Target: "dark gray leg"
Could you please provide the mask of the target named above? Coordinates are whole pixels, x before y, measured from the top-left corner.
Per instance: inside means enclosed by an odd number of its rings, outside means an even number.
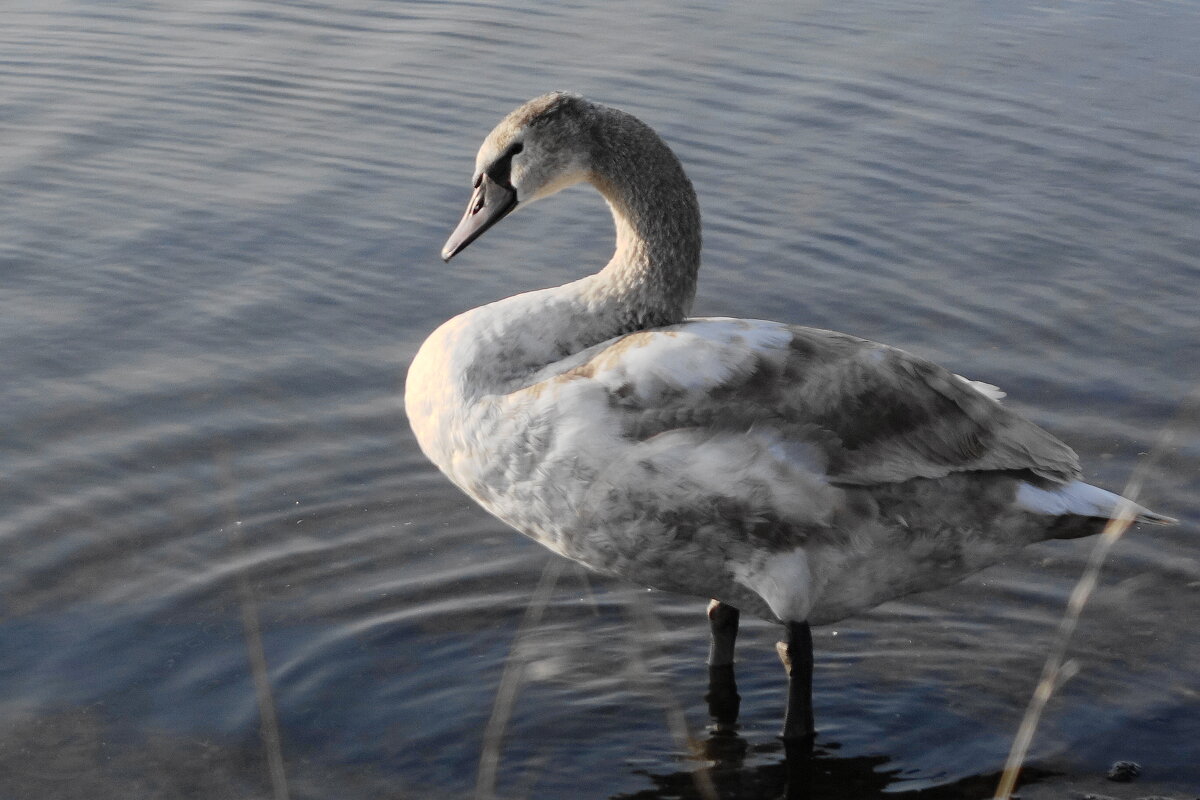
[[[714,599],[709,604],[707,612],[710,621],[711,635],[710,649],[707,662],[710,667],[725,666],[731,665],[734,660],[734,648],[739,625],[740,611],[735,608]]]
[[[712,599],[707,610],[710,622],[711,638],[708,658],[709,690],[705,698],[708,704],[710,715],[716,724],[717,735],[729,735],[735,730],[740,704],[740,697],[737,692],[733,666],[735,641],[738,630],[740,610]]]
[[[787,708],[782,736],[785,742],[806,743],[810,747],[815,735],[815,730],[812,700],[813,650],[811,630],[808,622],[786,622],[787,642],[780,644],[780,653],[789,675]]]
[[[708,667],[709,678],[708,691],[705,696],[710,716],[715,724],[718,733],[735,731],[740,707],[740,697],[738,693],[732,664]]]

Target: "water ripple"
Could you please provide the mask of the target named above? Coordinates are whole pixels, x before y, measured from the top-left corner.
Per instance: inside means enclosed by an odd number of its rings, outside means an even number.
[[[546,555],[478,511],[426,463],[407,429],[401,401],[405,367],[428,330],[453,314],[504,295],[572,278],[606,261],[613,238],[602,201],[580,190],[512,219],[451,266],[436,257],[467,196],[474,148],[498,117],[519,101],[552,88],[570,88],[631,110],[659,129],[687,164],[706,216],[705,263],[696,310],[830,327],[897,344],[1009,391],[1008,402],[1073,443],[1095,480],[1118,487],[1197,380],[1200,168],[1200,15],[1188,3],[950,4],[921,1],[831,5],[615,4],[241,0],[196,6],[55,1],[7,11],[0,35],[0,347],[0,675],[0,705],[16,739],[50,744],[0,748],[0,777],[0,796],[63,796],[36,775],[61,773],[79,738],[112,763],[187,796],[184,780],[242,797],[258,791],[256,709],[245,659],[236,579],[247,576],[257,599],[293,778],[313,796],[466,795],[499,674]],[[818,634],[822,739],[842,745],[826,764],[855,785],[914,789],[978,778],[997,767],[1085,550],[1056,542],[950,589],[897,602]],[[666,630],[651,643],[628,621],[639,590],[569,572],[523,651],[533,665],[511,726],[501,779],[516,787],[529,764],[541,764],[532,795],[604,797],[673,785],[682,767],[633,654],[671,685],[694,728],[702,728],[704,620],[696,600],[648,595]],[[1073,651],[1085,667],[1048,720],[1038,756],[1068,774],[1100,772],[1115,753],[1154,761],[1182,783],[1200,778],[1174,751],[1195,737],[1196,695],[1184,679],[1199,655],[1186,613],[1200,574],[1190,535],[1200,516],[1194,420],[1146,480],[1149,501],[1192,527],[1137,532],[1122,544]],[[749,622],[742,639],[742,777],[767,780],[780,765],[774,736],[781,687],[770,625]],[[92,797],[135,793],[122,777],[87,768],[71,780]],[[172,768],[183,761],[225,765],[196,776]]]

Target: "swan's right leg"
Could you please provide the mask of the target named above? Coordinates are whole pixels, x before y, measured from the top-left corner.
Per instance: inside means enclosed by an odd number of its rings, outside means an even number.
[[[787,742],[801,744],[806,748],[811,747],[815,734],[814,718],[812,701],[813,649],[811,629],[807,622],[789,622],[785,623],[787,638],[786,642],[780,642],[777,646],[788,673],[788,699],[782,738]]]

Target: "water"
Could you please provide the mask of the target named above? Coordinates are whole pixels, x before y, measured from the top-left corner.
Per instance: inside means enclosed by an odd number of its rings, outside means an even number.
[[[504,662],[548,555],[472,507],[419,456],[400,402],[406,366],[426,333],[454,313],[504,295],[577,277],[606,260],[612,236],[601,200],[582,188],[510,219],[448,267],[436,255],[465,202],[475,148],[494,122],[524,98],[565,87],[638,113],[668,138],[696,182],[706,220],[705,260],[696,311],[827,326],[895,344],[1007,389],[1009,402],[1077,447],[1091,479],[1117,489],[1200,378],[1196,288],[1200,273],[1200,9],[1189,3],[968,4],[933,0],[858,4],[537,4],[352,2],[92,3],[62,1],[8,7],[0,34],[0,564],[0,798],[270,796],[237,585],[245,575],[256,598],[292,797],[467,797]],[[706,739],[703,604],[587,576],[568,567],[540,624],[521,639],[531,670],[508,725],[497,787],[504,797],[683,797],[706,762],[728,797],[773,797],[783,782],[778,741],[783,681],[768,624],[747,624],[741,640],[739,736],[708,741],[716,762],[697,760],[669,733],[664,705],[678,707],[697,736]],[[822,796],[987,796],[1088,546],[1054,542],[948,590],[907,599],[817,633]],[[1195,792],[1199,782],[1200,439],[1194,417],[1147,475],[1145,501],[1184,525],[1138,532],[1119,546],[1072,650],[1083,670],[1051,704],[1034,746],[1031,794],[1097,778],[1118,757],[1143,763],[1142,791]],[[651,638],[630,621],[642,596],[665,631]]]

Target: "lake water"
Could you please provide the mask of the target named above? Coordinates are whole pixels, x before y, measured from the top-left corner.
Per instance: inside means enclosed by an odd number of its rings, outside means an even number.
[[[897,345],[1007,390],[1009,403],[1075,446],[1092,481],[1119,489],[1200,380],[1200,6],[1193,3],[910,0],[855,3],[224,2],[190,3],[47,1],[6,6],[0,41],[0,799],[271,797],[245,625],[257,618],[292,798],[470,797],[497,688],[524,613],[550,555],[473,507],[420,456],[401,403],[405,369],[426,333],[458,311],[516,292],[571,280],[605,263],[612,226],[599,196],[579,188],[508,220],[448,266],[437,252],[463,210],[477,144],[503,114],[530,96],[565,87],[636,113],[663,133],[695,180],[707,224],[697,312],[826,326]],[[740,644],[741,727],[727,737],[707,730],[704,603],[601,580],[569,565],[518,648],[527,669],[500,749],[497,793],[503,797],[691,798],[694,772],[708,766],[724,797],[774,797],[782,787],[781,718],[784,683],[770,624],[747,623]],[[820,797],[988,797],[1090,544],[1048,543],[948,590],[912,597],[816,633]],[[1142,763],[1141,793],[1193,797],[1200,786],[1200,427],[1193,412],[1145,475],[1144,502],[1184,524],[1132,532],[1116,549],[1070,651],[1082,669],[1051,703],[1033,747],[1028,796],[1099,780],[1117,758]],[[667,713],[680,713],[709,754],[698,758],[672,732]]]

